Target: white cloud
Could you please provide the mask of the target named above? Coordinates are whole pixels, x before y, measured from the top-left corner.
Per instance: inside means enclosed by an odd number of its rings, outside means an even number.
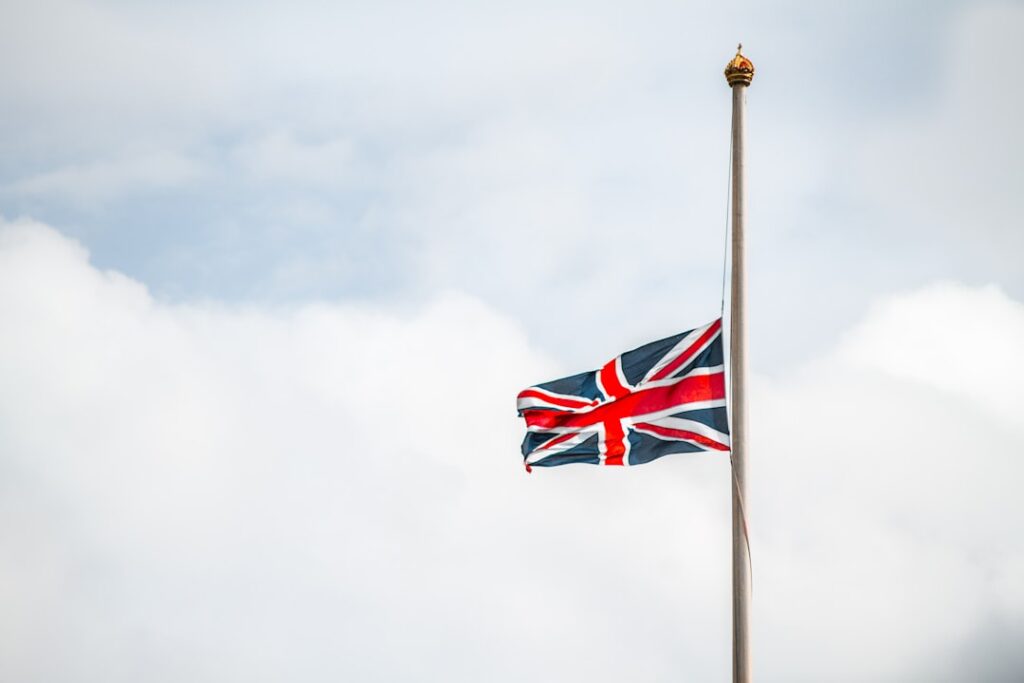
[[[793,377],[760,385],[756,398],[755,506],[762,512],[760,527],[770,552],[761,556],[762,634],[787,633],[764,651],[772,669],[789,669],[789,680],[833,680],[1008,680],[1005,662],[1020,662],[1014,650],[1000,645],[985,654],[992,665],[986,678],[974,652],[970,669],[957,656],[980,645],[977,636],[992,622],[1018,623],[1024,606],[1024,585],[1018,579],[1024,555],[1024,516],[1016,484],[1024,478],[1024,441],[1019,410],[1024,367],[1016,358],[1024,317],[1022,306],[995,289],[941,284],[882,300],[832,355],[809,363]]]
[[[1020,419],[1020,407],[1024,405],[1024,357],[1019,352],[1024,346],[1024,307],[995,286],[968,290],[951,283],[944,283],[903,295],[894,295],[872,311],[868,322],[860,326],[840,352],[855,365],[881,370],[898,378],[905,378],[955,395],[1003,419],[1009,426],[1024,427]]]
[[[720,457],[678,457],[626,472],[571,467],[525,475],[519,465],[512,398],[522,385],[581,368],[557,368],[531,349],[519,327],[470,297],[452,294],[405,313],[329,302],[286,309],[160,303],[134,280],[90,266],[84,249],[44,226],[21,220],[0,229],[0,396],[0,678],[15,680],[464,680],[728,680],[728,473]],[[884,301],[838,350],[784,379],[760,379],[755,393],[752,492],[755,576],[755,660],[762,681],[931,680],[920,673],[995,623],[1019,623],[1024,604],[1018,569],[1024,565],[1024,523],[1014,486],[1024,474],[1018,418],[996,401],[977,398],[987,385],[997,397],[1024,381],[1019,364],[1002,363],[1006,377],[947,373],[949,352],[989,343],[1017,335],[1024,320],[1019,304],[993,290],[944,285]],[[916,356],[917,340],[930,339],[940,310],[969,320],[943,331],[942,341]],[[945,670],[952,678],[979,680],[953,662]]]
[[[619,482],[584,471],[560,477],[529,477],[521,470],[513,397],[522,384],[552,376],[557,370],[530,350],[517,327],[466,296],[446,296],[414,314],[386,314],[358,307],[321,304],[283,311],[160,304],[138,282],[90,267],[83,249],[38,224],[6,225],[0,240],[0,314],[18,333],[0,341],[0,428],[5,476],[2,585],[19,587],[3,594],[2,678],[72,680],[91,675],[109,680],[234,679],[475,680],[547,676],[561,680],[639,669],[649,681],[662,678],[668,662],[651,657],[679,626],[675,612],[700,611],[724,584],[693,551],[721,521],[698,484],[721,472],[720,461],[693,461],[693,494],[679,499],[671,480],[647,476],[658,496],[637,506],[639,478]],[[658,548],[654,531],[671,522],[673,534],[691,542]],[[611,637],[616,647],[595,655],[591,646],[596,637]],[[723,648],[725,629],[721,614],[711,652]],[[632,665],[620,652],[644,653],[645,664]],[[595,600],[613,586],[611,611]],[[683,585],[702,585],[699,595],[682,591]]]

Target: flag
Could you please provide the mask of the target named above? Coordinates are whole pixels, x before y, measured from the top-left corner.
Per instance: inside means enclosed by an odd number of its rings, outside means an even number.
[[[650,343],[619,355],[599,369],[537,385],[520,392],[517,403],[519,415],[526,420],[527,434],[521,447],[526,468],[579,463],[606,465],[638,465],[669,454],[702,451],[730,451],[726,402],[721,318],[705,326]]]

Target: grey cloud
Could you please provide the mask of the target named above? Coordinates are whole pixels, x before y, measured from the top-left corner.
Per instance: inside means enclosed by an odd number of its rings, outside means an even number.
[[[942,653],[933,653],[922,667],[929,672],[927,680],[940,681],[957,681],[970,680],[982,683],[1009,683],[1020,680],[1024,673],[1024,655],[1019,644],[1024,642],[1024,621],[1019,614],[1008,617],[997,613],[971,630],[960,643]]]
[[[980,86],[960,97],[964,66],[987,62],[993,14],[1009,27],[1015,12],[963,5],[822,7],[743,5],[712,7],[654,2],[630,12],[611,4],[525,4],[506,10],[455,3],[419,8],[399,3],[359,8],[310,4],[294,11],[269,5],[212,7],[53,3],[19,13],[6,23],[5,120],[10,122],[0,173],[10,191],[0,199],[4,215],[36,215],[86,241],[102,266],[126,269],[165,296],[289,300],[337,296],[406,301],[447,288],[468,290],[547,335],[546,345],[570,357],[596,357],[614,338],[576,334],[594,300],[640,312],[650,327],[637,332],[638,340],[715,313],[725,194],[728,92],[719,73],[738,32],[760,65],[758,86],[750,91],[752,264],[758,285],[755,330],[795,320],[809,306],[821,309],[809,342],[821,349],[854,320],[873,296],[948,274],[979,282],[1001,261],[996,280],[1015,288],[1015,272],[981,245],[966,264],[950,264],[950,254],[968,253],[963,238],[973,201],[959,203],[954,226],[927,240],[904,219],[922,199],[908,201],[902,181],[872,170],[877,159],[922,160],[918,175],[941,178],[922,193],[953,197],[958,163],[938,154],[937,141],[956,139],[970,147],[977,111],[955,104],[993,91]],[[86,211],[46,198],[39,181],[136,157],[154,146],[193,164],[202,182],[182,182],[164,192],[148,192],[131,173],[108,174],[104,183],[75,182],[74,193],[108,197]],[[1012,159],[988,144],[976,146],[971,187],[1001,187],[998,178],[1013,178]],[[793,355],[764,337],[756,362]],[[929,75],[894,83],[892,63]],[[553,291],[560,301],[559,326],[541,305]],[[889,141],[921,139],[922,156]],[[1001,216],[1015,194],[997,189]],[[988,156],[1012,163],[982,172]],[[922,57],[954,51],[948,60]],[[871,161],[865,172],[858,149]]]

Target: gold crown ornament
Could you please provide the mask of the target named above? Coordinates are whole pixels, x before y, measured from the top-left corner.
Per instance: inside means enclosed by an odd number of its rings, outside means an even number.
[[[730,86],[741,85],[747,86],[751,84],[755,69],[753,63],[741,53],[742,47],[741,43],[737,48],[737,52],[735,56],[727,65],[724,71],[727,81]]]

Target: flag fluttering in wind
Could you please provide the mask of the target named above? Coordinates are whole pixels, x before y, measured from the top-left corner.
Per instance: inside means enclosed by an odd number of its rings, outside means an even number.
[[[520,416],[525,418],[528,432],[521,448],[526,467],[584,463],[607,465],[638,465],[669,454],[709,450],[730,451],[726,401],[721,318],[705,326],[642,346],[615,357],[600,369],[536,385],[519,393],[517,405]]]

